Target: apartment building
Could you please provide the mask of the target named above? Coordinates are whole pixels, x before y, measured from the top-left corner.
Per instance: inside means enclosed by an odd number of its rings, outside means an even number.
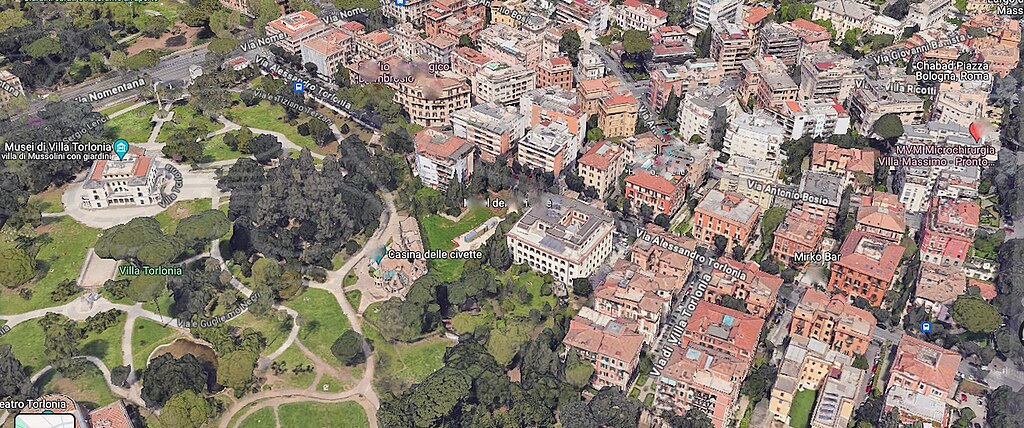
[[[684,64],[675,66],[667,65],[656,68],[650,71],[650,81],[649,90],[652,109],[657,111],[665,108],[670,94],[674,92],[681,101],[688,94],[695,92],[699,88],[703,88],[720,85],[722,81],[722,72],[715,61],[708,59],[695,59],[688,61]]]
[[[667,246],[673,246],[695,252],[699,242],[691,238],[667,232],[659,226],[648,223],[645,227],[645,235],[635,240],[631,248],[630,259],[643,270],[662,275],[674,277],[677,283],[684,284],[693,269],[693,259],[671,249]],[[664,242],[667,245],[658,245],[653,241]]]
[[[330,79],[346,64],[351,63],[354,55],[354,44],[352,36],[340,30],[331,29],[300,44],[300,50],[303,63],[312,63],[316,66],[317,74]]]
[[[355,61],[375,61],[391,56],[397,52],[397,45],[394,37],[386,31],[378,30],[373,32],[356,36],[355,41],[357,48]]]
[[[927,311],[933,319],[945,321],[951,320],[950,308],[958,297],[966,292],[967,286],[967,277],[962,268],[954,266],[944,266],[921,261],[913,302],[915,306],[923,308]]]
[[[856,191],[862,192],[869,188],[874,178],[874,166],[877,152],[867,149],[841,148],[835,145],[826,143],[814,143],[812,147],[811,156],[810,170],[814,172],[831,173],[844,178],[844,187],[853,186]]]
[[[605,77],[605,71],[604,63],[598,55],[589,50],[580,50],[577,56],[577,65],[574,71],[576,81],[596,80]]]
[[[953,123],[964,127],[968,127],[980,118],[984,117],[989,93],[985,90],[972,90],[964,88],[958,89],[943,89],[935,95],[929,120],[946,123]]]
[[[655,63],[663,63],[678,64],[696,58],[696,52],[691,41],[692,36],[688,34],[678,25],[668,25],[659,27],[652,32],[650,38],[652,42],[652,61]]]
[[[452,79],[426,76],[416,78],[413,82],[391,85],[396,91],[396,98],[410,116],[410,122],[423,126],[430,127],[447,126],[450,122],[451,114],[458,110],[464,109],[470,106],[470,88],[466,83]]]
[[[644,206],[650,207],[652,211],[652,219],[661,213],[671,217],[685,202],[685,185],[680,176],[673,176],[668,178],[658,175],[654,175],[647,171],[641,170],[625,178],[625,196],[632,209],[638,212]]]
[[[764,210],[769,209],[775,200],[775,193],[771,190],[780,184],[779,175],[781,168],[779,164],[740,155],[730,156],[723,169],[721,178],[719,182],[718,189],[724,192],[736,192],[755,202]]]
[[[419,45],[419,54],[429,59],[430,63],[451,63],[451,55],[458,46],[458,40],[444,34],[439,34],[423,40]]]
[[[614,318],[597,312],[590,308],[584,307],[570,322],[569,328],[563,340],[567,352],[576,352],[580,359],[594,363],[595,369],[591,384],[594,388],[614,387],[626,392],[640,362],[640,352],[644,342],[644,335],[635,332],[635,323],[624,318]]]
[[[507,234],[508,247],[515,264],[528,264],[532,270],[551,274],[563,284],[571,284],[573,279],[589,277],[602,264],[612,251],[614,220],[603,211],[576,200],[556,195],[544,194],[533,203]]]
[[[5,105],[15,97],[25,95],[26,93],[20,79],[14,74],[7,70],[0,70],[0,85],[6,86],[6,89],[0,89],[0,106]]]
[[[791,424],[790,412],[795,395],[800,391],[807,390],[821,390],[825,383],[833,374],[852,367],[853,357],[831,349],[826,343],[815,339],[799,336],[793,336],[790,341],[782,360],[775,383],[770,394],[769,411],[775,421],[781,422],[787,425]]]
[[[827,28],[802,18],[798,18],[795,20],[784,24],[786,27],[795,32],[801,41],[801,48],[798,54],[797,62],[800,62],[808,54],[814,52],[828,51],[831,38],[831,34]]]
[[[552,122],[561,122],[567,125],[569,131],[574,137],[565,150],[568,161],[574,160],[579,156],[585,137],[586,125],[588,121],[588,113],[578,102],[576,93],[552,86],[535,89],[526,93],[521,97],[519,107],[520,114],[526,118],[528,128],[534,127],[545,121]]]
[[[740,7],[743,3],[741,0],[696,0],[690,4],[690,8],[693,18],[693,25],[700,29],[705,29],[709,26],[719,22],[730,22],[735,23],[739,21]]]
[[[613,96],[602,100],[598,106],[598,127],[603,131],[606,138],[628,137],[634,135],[639,111],[639,101],[631,95]]]
[[[169,180],[169,174],[165,173],[165,167],[158,159],[147,155],[141,147],[132,146],[122,159],[96,160],[83,184],[83,190],[80,203],[82,208],[91,209],[100,209],[119,206],[150,206],[159,204],[164,201],[163,189]]]
[[[538,66],[536,76],[537,82],[536,87],[543,88],[551,86],[557,86],[566,91],[571,91],[573,87],[573,69],[570,60],[565,57],[555,57],[540,62]]]
[[[783,284],[783,280],[780,276],[767,273],[760,270],[758,264],[752,261],[745,263],[725,257],[719,257],[718,262],[732,268],[732,273],[716,269],[711,272],[712,277],[703,300],[713,303],[719,303],[719,299],[723,296],[730,296],[741,301],[745,302],[747,313],[762,319],[768,319],[775,307],[779,290]]]
[[[695,212],[692,233],[697,240],[713,245],[715,235],[725,236],[728,240],[725,251],[731,251],[734,245],[747,245],[752,237],[761,211],[759,205],[737,193],[724,193],[717,190],[711,190],[695,208]]]
[[[790,266],[799,266],[811,261],[820,261],[819,257],[825,229],[825,223],[824,219],[812,216],[809,212],[797,210],[791,210],[780,224],[773,235],[773,242],[770,254],[777,260]]]
[[[480,159],[489,162],[494,162],[499,157],[505,154],[521,140],[525,134],[526,122],[524,117],[513,107],[507,107],[492,103],[474,105],[469,108],[453,112],[451,116],[453,132],[456,136],[462,138],[479,149]]]
[[[898,411],[902,420],[921,420],[931,423],[935,426],[950,426],[950,416],[947,410],[946,401],[954,394],[955,380],[961,360],[958,353],[921,340],[911,336],[905,336],[899,343],[890,373],[884,409],[888,411]]]
[[[874,135],[874,123],[884,115],[891,113],[899,116],[903,124],[917,124],[922,123],[924,116],[924,100],[915,95],[899,92],[892,92],[883,86],[884,82],[872,81],[865,81],[864,85],[853,89],[850,95],[850,115],[857,123],[856,129],[860,135]]]
[[[285,38],[276,44],[286,51],[293,54],[299,54],[302,43],[319,35],[328,30],[327,27],[323,21],[313,13],[303,10],[286,15],[269,22],[266,27],[266,35],[283,34]]]
[[[801,177],[798,189],[798,199],[794,198],[794,206],[816,218],[824,219],[826,223],[826,230],[830,232],[834,230],[835,225],[844,192],[843,179],[833,174],[813,172],[805,172]]]
[[[734,76],[740,74],[740,62],[748,56],[753,46],[753,42],[748,32],[735,24],[720,21],[712,23],[712,32],[711,57],[715,59],[726,76]]]
[[[832,264],[832,275],[828,284],[828,289],[833,292],[839,292],[852,297],[862,297],[874,306],[880,306],[886,294],[895,280],[899,263],[903,253],[903,246],[871,236],[854,229],[840,248],[840,260]]]
[[[578,161],[578,172],[583,181],[584,185],[595,188],[600,198],[604,198],[610,190],[614,190],[618,178],[626,169],[629,163],[629,156],[621,145],[606,140],[595,143]]]
[[[542,41],[540,37],[526,30],[511,27],[501,24],[487,26],[481,31],[477,39],[481,48],[481,52],[496,61],[508,64],[517,64],[534,71],[541,60],[542,46]]]
[[[698,89],[687,95],[680,105],[677,121],[681,138],[686,142],[695,136],[699,136],[701,140],[706,142],[710,140],[716,112],[720,112],[719,119],[724,123],[727,118],[737,114],[741,110],[734,91],[722,86],[716,85]]]
[[[730,155],[737,154],[752,158],[761,159],[773,163],[782,163],[786,158],[785,154],[782,149],[782,144],[786,138],[784,128],[767,112],[754,110],[754,113],[738,113],[729,121],[726,131],[722,152]]]
[[[566,149],[573,141],[574,137],[564,122],[550,122],[544,121],[533,127],[528,131],[519,145],[517,159],[520,164],[532,168],[537,168],[552,173],[556,176],[560,175],[562,170],[574,160],[566,157]]]
[[[926,0],[922,2],[911,4],[904,25],[908,27],[916,26],[921,29],[933,28],[939,23],[944,21],[950,13],[950,2],[946,0]]]
[[[791,66],[796,65],[801,46],[801,40],[795,31],[782,24],[772,22],[768,22],[758,31],[757,38],[757,57],[771,56],[777,58],[787,66]]]
[[[738,403],[739,387],[752,363],[764,321],[751,315],[704,301],[699,301],[683,332],[682,337],[661,374],[655,395],[655,408],[682,413],[691,408],[698,408],[708,416],[715,427],[724,428],[732,417]]]
[[[474,38],[484,29],[485,4],[476,0],[432,0],[423,18],[425,31],[429,36],[444,35],[457,40],[464,35]]]
[[[822,0],[816,2],[812,16],[813,21],[821,21],[826,20],[831,21],[837,38],[841,38],[849,31],[855,29],[861,30],[865,33],[869,33],[874,15],[874,10],[869,6],[854,0]]]
[[[657,28],[665,25],[667,21],[668,13],[655,7],[641,2],[637,0],[625,0],[622,4],[612,7],[611,16],[611,20],[617,24],[624,30],[632,29],[646,33],[651,33]]]
[[[468,47],[456,47],[450,55],[450,61],[452,72],[468,80],[474,78],[477,72],[483,68],[487,64],[493,62],[492,58],[478,51]]]
[[[636,331],[644,336],[644,343],[649,346],[654,344],[662,323],[666,320],[673,300],[685,285],[674,277],[656,274],[642,269],[624,260],[618,260],[603,283],[597,286],[594,291],[594,311],[615,318],[624,318],[637,323]]]
[[[824,342],[832,349],[850,356],[865,355],[873,336],[876,320],[871,313],[847,303],[845,296],[839,295],[831,297],[820,291],[808,287],[793,313],[790,331],[791,337],[806,337]]]
[[[695,189],[704,185],[718,157],[719,153],[706,144],[690,144],[677,139],[671,139],[666,142],[652,131],[622,140],[625,145],[632,148],[632,157],[635,171],[641,169],[649,171],[653,174],[665,176],[681,176],[687,189]]]
[[[629,96],[629,91],[624,86],[622,81],[618,77],[612,76],[608,76],[600,79],[580,81],[576,89],[579,104],[581,105],[588,115],[595,115],[599,114],[599,107],[603,100],[618,96]]]
[[[467,182],[473,173],[474,161],[473,145],[463,139],[434,128],[426,128],[414,135],[417,174],[425,186],[444,192],[452,180]]]
[[[838,373],[833,371],[826,379],[811,417],[811,428],[840,428],[847,427],[852,419],[856,408],[863,402],[865,392],[861,385],[865,383],[869,377],[866,371],[847,365]]]
[[[940,265],[959,267],[963,265],[969,255],[969,249],[972,244],[979,225],[980,213],[980,206],[973,200],[956,200],[933,198],[924,217],[920,249],[921,255],[921,260]]]
[[[474,97],[478,103],[485,103],[490,102],[508,106],[518,104],[523,94],[536,88],[536,71],[515,63],[492,62],[487,64],[478,71],[472,80]]]
[[[835,99],[837,103],[844,103],[857,83],[865,78],[864,74],[854,69],[854,62],[852,58],[840,56],[830,51],[818,51],[805,55],[799,65],[801,76],[798,94],[799,99]]]
[[[834,135],[843,135],[848,133],[850,128],[850,116],[841,105],[833,99],[809,99],[798,101],[787,101],[777,106],[773,111],[778,121],[783,125],[788,139],[798,139],[806,135],[816,138],[828,139]]]
[[[868,235],[895,243],[900,243],[904,236],[906,225],[904,205],[898,199],[897,195],[876,191],[861,197],[860,207],[857,212],[856,222],[854,229]]]
[[[582,30],[581,36],[589,38],[597,36],[606,32],[609,25],[611,10],[609,2],[604,0],[556,0],[553,18],[557,23],[571,24]]]

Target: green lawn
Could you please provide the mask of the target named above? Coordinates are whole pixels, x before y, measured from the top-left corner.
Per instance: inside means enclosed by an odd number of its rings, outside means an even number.
[[[291,323],[287,322],[288,316],[282,311],[272,311],[264,316],[256,316],[249,312],[245,312],[228,322],[228,325],[261,332],[267,341],[267,345],[261,355],[266,355],[275,351],[283,344],[289,333],[291,328]],[[277,318],[279,314],[283,319]]]
[[[340,392],[351,388],[356,384],[351,381],[347,382],[329,375],[324,375],[317,384],[315,388],[317,391],[328,392]],[[358,380],[362,378],[363,372],[363,366],[352,367],[347,369],[352,375],[352,379]],[[327,385],[327,391],[323,389],[324,385]]]
[[[796,393],[794,397],[789,415],[791,416],[790,427],[803,428],[810,426],[810,420],[817,394],[816,390],[803,390]]]
[[[457,334],[461,335],[475,331],[478,326],[491,324],[494,318],[493,313],[489,308],[489,305],[484,305],[486,311],[479,314],[473,315],[465,312],[457,314],[452,320],[452,325]]]
[[[121,351],[122,338],[123,336],[126,316],[122,313],[117,323],[100,333],[90,333],[82,340],[81,353],[85,355],[90,355],[99,358],[110,369],[124,364]]]
[[[556,299],[553,293],[547,296],[541,296],[541,289],[544,279],[541,275],[533,271],[528,271],[514,279],[517,286],[525,285],[531,297],[529,304],[523,304],[516,296],[510,297],[515,301],[515,306],[514,310],[504,315],[524,318],[528,318],[531,309],[536,308],[541,311],[545,303],[549,304],[551,308],[556,307]]]
[[[259,104],[248,108],[244,103],[240,103],[229,110],[226,115],[230,120],[241,125],[278,132],[282,134],[294,143],[302,147],[308,148],[316,153],[320,149],[309,136],[303,136],[298,133],[297,126],[311,119],[307,116],[302,114],[294,126],[288,124],[285,109],[281,106],[267,101],[263,101]]]
[[[62,201],[62,197],[66,188],[62,188],[52,189],[30,196],[29,203],[39,208],[42,213],[56,213],[65,211]]]
[[[99,369],[87,362],[85,372],[75,378],[69,378],[58,375],[54,371],[50,371],[38,380],[44,394],[63,394],[73,397],[78,402],[92,409],[112,403],[118,399],[110,391]]]
[[[362,294],[360,290],[352,290],[345,293],[347,299],[354,309],[358,310],[361,302],[361,294]]]
[[[239,428],[262,428],[275,426],[276,420],[273,409],[272,407],[267,407],[254,412],[239,425]]]
[[[89,248],[96,242],[99,231],[82,225],[68,216],[43,219],[43,225],[37,230],[45,236],[40,238],[44,243],[36,256],[37,266],[37,280],[26,285],[34,292],[30,300],[21,299],[16,290],[0,289],[0,314],[18,314],[38,309],[60,305],[65,302],[53,302],[50,295],[63,280],[77,280]]]
[[[165,142],[169,140],[172,134],[177,128],[189,126],[197,116],[195,110],[191,107],[187,105],[180,105],[170,109],[174,114],[172,121],[164,123],[157,137],[157,141]],[[204,117],[209,124],[208,132],[213,132],[224,128],[223,124],[218,121]]]
[[[453,239],[479,226],[495,214],[488,209],[480,206],[474,206],[457,223],[441,216],[433,214],[427,216],[422,219],[422,229],[425,234],[424,238],[427,249],[436,250],[451,250],[455,248]],[[460,277],[465,263],[463,259],[429,260],[431,272],[444,281],[454,281]]]
[[[223,142],[224,134],[219,134],[203,142],[204,162],[215,162],[225,160],[236,159],[249,156],[233,149]]]
[[[179,221],[189,216],[199,212],[212,209],[212,199],[196,199],[194,200],[188,200],[178,201],[174,203],[169,207],[155,216],[154,217],[160,224],[163,231],[168,234],[173,234]]]
[[[19,324],[13,327],[10,332],[0,338],[0,344],[4,344],[11,345],[15,357],[32,373],[45,366],[49,363],[49,359],[46,357],[44,347],[44,334],[42,326],[39,324],[38,319],[34,319]]]
[[[171,343],[177,335],[175,331],[169,327],[165,327],[160,324],[148,319],[140,318],[136,320],[132,337],[133,355],[133,369],[143,368],[147,364],[149,355],[158,347],[165,344]]]
[[[342,426],[348,428],[369,428],[368,417],[362,407],[356,403],[351,401],[336,403],[291,403],[280,405],[279,412],[281,426],[286,427],[325,428]]]
[[[277,380],[268,385],[274,388],[306,388],[310,387],[315,377],[314,372],[302,372],[297,374],[292,371],[293,368],[313,364],[296,346],[292,346],[273,361],[276,363],[283,363],[285,371],[280,375],[274,375]],[[272,374],[272,371],[267,372]]]
[[[343,282],[343,287],[347,288],[348,287],[354,285],[358,281],[358,277],[354,274],[350,272],[344,277]]]
[[[436,336],[424,339],[410,344],[402,343],[393,344],[386,341],[372,326],[364,324],[364,332],[367,338],[373,343],[374,351],[378,357],[377,367],[374,376],[374,387],[379,392],[401,392],[410,386],[420,382],[430,374],[443,366],[443,359],[445,351],[451,345],[451,341],[442,337]]]
[[[157,107],[151,103],[143,106],[112,119],[105,124],[105,127],[114,131],[116,138],[127,140],[131,144],[138,144],[147,142],[154,127],[152,117]]]
[[[331,345],[342,333],[350,328],[348,320],[332,293],[318,289],[307,289],[303,294],[285,304],[299,312],[299,322],[301,327],[298,337],[306,347],[326,361],[337,361],[330,350]]]
[[[141,101],[133,98],[113,105],[101,110],[100,109],[100,113],[108,116],[112,114],[125,109]]]

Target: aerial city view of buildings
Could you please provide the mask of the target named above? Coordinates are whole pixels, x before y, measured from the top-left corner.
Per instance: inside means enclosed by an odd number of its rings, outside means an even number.
[[[0,374],[15,386],[0,386],[0,426],[35,427],[33,401],[76,416],[75,427],[254,426],[424,427],[437,426],[938,428],[1021,427],[1024,383],[1024,242],[1012,223],[1023,216],[1022,44],[1020,4],[973,0],[808,1],[672,0],[417,0],[369,1],[222,0],[142,3],[130,30],[106,2],[83,10],[57,2],[49,14],[35,3],[0,5],[0,184],[4,184],[0,225],[0,310]],[[27,73],[77,49],[54,78]],[[91,116],[64,143],[62,118]],[[115,353],[81,345],[102,333]],[[333,416],[296,403],[343,407]],[[68,29],[101,19],[91,36]],[[164,363],[191,371],[172,382]],[[200,378],[203,383],[159,394],[184,380]],[[137,272],[163,271],[151,287]],[[137,323],[167,330],[161,342]],[[78,17],[51,27],[63,12]]]

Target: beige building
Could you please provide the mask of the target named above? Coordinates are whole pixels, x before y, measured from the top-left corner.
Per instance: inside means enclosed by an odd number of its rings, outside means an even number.
[[[542,37],[523,29],[519,29],[500,24],[492,24],[481,31],[477,39],[480,44],[481,52],[494,60],[510,64],[518,64],[532,70],[541,62],[542,44]]]
[[[713,32],[712,36],[711,55],[717,62],[725,75],[738,75],[740,71],[740,62],[748,57],[754,43],[747,31],[732,23],[726,22],[712,22],[712,28]]]
[[[646,33],[651,33],[656,29],[666,24],[668,13],[662,10],[636,0],[625,0],[622,4],[613,7],[611,13],[611,20],[617,24],[624,30],[632,29]]]
[[[492,162],[509,151],[516,144],[521,140],[525,133],[525,118],[519,114],[517,109],[489,103],[487,104],[478,104],[466,109],[455,111],[451,116],[454,135],[463,138],[479,149],[481,159]]]
[[[841,40],[847,31],[855,29],[863,30],[865,34],[869,33],[874,13],[872,8],[855,0],[823,0],[816,2],[812,16],[812,20],[817,21],[827,20],[832,22],[833,28],[836,33],[836,38]]]
[[[532,270],[551,274],[563,284],[571,284],[573,279],[588,277],[601,266],[612,251],[614,220],[603,211],[573,199],[546,193],[536,200],[507,234],[508,247],[515,264],[528,264]]]
[[[829,348],[828,344],[814,339],[798,336],[793,336],[789,343],[772,390],[769,406],[769,411],[775,420],[790,425],[790,412],[794,396],[800,391],[807,390],[820,390],[827,380],[835,373],[840,373],[845,370],[852,370],[853,358],[849,356]]]
[[[267,35],[280,34],[284,34],[285,38],[276,43],[289,53],[298,54],[302,43],[319,35],[327,30],[327,27],[322,20],[311,12],[303,10],[283,16],[268,23],[266,29]]]
[[[737,192],[758,204],[764,210],[770,208],[774,201],[774,194],[771,190],[778,185],[781,167],[777,164],[754,158],[750,158],[740,155],[730,157],[723,169],[723,174],[719,184],[718,189],[724,192]]]
[[[600,141],[592,146],[578,161],[578,172],[585,185],[593,187],[597,190],[599,196],[603,198],[610,190],[614,189],[618,177],[625,171],[628,164],[628,155],[621,145],[606,141]]]
[[[471,91],[469,85],[462,81],[430,74],[422,71],[427,69],[426,64],[410,65],[396,55],[380,60],[389,66],[388,79],[383,82],[394,91],[396,101],[403,106],[410,117],[410,122],[426,127],[442,127],[451,126],[451,113],[470,107],[470,97]],[[378,71],[376,76],[364,76],[363,79],[372,82],[384,75]]]
[[[830,51],[821,51],[805,55],[800,63],[801,76],[798,94],[799,99],[816,98],[814,99],[833,98],[840,103],[844,103],[857,83],[865,78],[864,74],[853,69],[854,62],[852,58],[838,55]]]
[[[699,136],[704,143],[710,140],[714,116],[717,111],[721,110],[723,122],[741,110],[734,91],[721,86],[711,86],[698,89],[687,95],[680,105],[677,120],[681,137],[684,141],[688,141],[695,136]]]
[[[638,100],[632,96],[626,96],[609,97],[599,104],[598,113],[598,127],[602,129],[606,138],[626,137],[634,135],[638,116],[639,106]]]
[[[886,114],[892,113],[898,115],[904,125],[922,123],[924,116],[924,100],[915,95],[899,92],[893,92],[884,87],[882,82],[866,81],[864,85],[853,89],[849,105],[849,112],[852,119],[857,122],[856,129],[860,135],[870,136],[874,134],[873,128],[876,121]]]
[[[861,385],[869,378],[868,373],[863,370],[854,368],[846,365],[839,374],[833,373],[825,380],[824,386],[820,391],[818,400],[811,418],[811,428],[843,428],[848,426],[853,417],[854,411],[863,402],[864,390]]]
[[[317,72],[321,75],[332,79],[339,69],[346,64],[351,62],[354,55],[355,45],[351,36],[343,31],[332,29],[302,43],[300,48],[303,63],[313,63],[317,68]]]
[[[549,86],[535,89],[524,94],[520,99],[519,112],[525,117],[527,129],[540,125],[543,122],[561,122],[565,124],[570,132],[574,137],[566,149],[566,159],[573,160],[578,156],[583,145],[588,117],[588,113],[578,102],[577,94],[555,86]]]
[[[538,168],[558,176],[561,172],[571,161],[566,155],[567,148],[573,141],[574,137],[564,122],[551,122],[545,121],[531,128],[527,133],[519,145],[517,159],[520,164],[532,168]]]
[[[536,73],[534,69],[530,69],[518,64],[509,64],[498,62],[492,62],[487,64],[478,71],[472,80],[474,97],[477,103],[495,103],[503,105],[517,105],[522,95],[536,88]]]

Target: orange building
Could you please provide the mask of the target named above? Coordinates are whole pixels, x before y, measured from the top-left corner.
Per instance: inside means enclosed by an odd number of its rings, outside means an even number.
[[[898,243],[902,240],[905,230],[905,208],[896,194],[874,191],[870,194],[863,197],[857,215],[857,222],[853,229],[875,237]]]
[[[685,283],[672,276],[657,274],[641,269],[636,265],[624,260],[618,260],[604,282],[594,290],[594,308],[597,312],[616,318],[625,318],[638,323],[637,332],[645,336],[645,342],[649,345],[654,343],[660,327],[669,312],[671,301],[685,288]]]
[[[728,241],[725,251],[730,251],[734,245],[746,245],[749,241],[756,226],[761,210],[759,205],[737,193],[725,193],[712,189],[696,207],[692,232],[695,239],[713,244],[715,235],[723,235]]]
[[[775,259],[792,266],[801,265],[809,261],[820,261],[819,252],[826,226],[825,219],[814,217],[806,211],[791,210],[775,231],[771,254]]]
[[[809,288],[805,292],[793,313],[790,329],[790,335],[812,338],[828,344],[830,348],[848,355],[866,354],[876,323],[875,317],[869,312],[847,304],[844,297],[838,295],[831,298],[822,292]]]
[[[642,238],[636,239],[631,249],[631,260],[643,269],[657,274],[673,276],[679,281],[684,282],[692,271],[693,259],[663,246],[651,242],[656,238],[676,247],[696,252],[698,242],[693,239],[667,232],[659,226],[652,224],[648,224],[645,229],[646,235]]]
[[[716,304],[721,296],[730,296],[745,302],[747,312],[762,319],[766,319],[775,307],[779,290],[783,283],[783,278],[761,271],[757,263],[752,262],[744,263],[725,257],[720,257],[718,261],[733,268],[733,272],[729,273],[717,269],[712,271],[712,277],[705,295],[705,300]]]
[[[472,0],[433,0],[424,16],[424,25],[426,33],[430,36],[445,35],[457,40],[464,34],[474,39],[485,27],[485,3]]]
[[[573,83],[573,69],[571,63],[568,58],[562,57],[555,57],[539,63],[537,73],[537,87],[542,88],[553,86],[558,86],[567,91],[571,91]]]
[[[898,410],[903,421],[910,421],[919,419],[938,422],[943,426],[950,426],[946,402],[953,395],[956,384],[955,379],[962,358],[958,353],[907,335],[900,341],[890,373],[885,405],[885,411]]]
[[[483,66],[492,61],[490,57],[478,51],[468,47],[457,47],[450,55],[450,60],[452,71],[457,74],[467,79],[472,79],[475,75]]]
[[[962,266],[969,255],[969,249],[973,242],[980,221],[980,206],[972,200],[968,201],[941,200],[933,197],[928,211],[925,214],[920,248],[921,254],[921,260],[944,266]]]
[[[841,247],[839,261],[832,264],[832,274],[828,286],[830,291],[843,293],[852,297],[862,297],[874,306],[880,306],[886,294],[896,278],[897,269],[904,250],[900,245],[870,236],[854,229]]]
[[[675,176],[671,180],[658,175],[654,175],[644,170],[642,170],[625,178],[625,196],[629,202],[632,209],[638,212],[642,206],[651,207],[653,211],[652,218],[660,214],[671,216],[681,207],[685,199],[685,183],[680,176]]]
[[[625,391],[637,369],[640,358],[640,352],[644,342],[644,335],[635,332],[636,323],[623,318],[613,318],[585,307],[571,320],[569,329],[563,341],[567,351],[574,350],[581,359],[592,362],[596,369],[591,383],[597,390],[610,385]]]

